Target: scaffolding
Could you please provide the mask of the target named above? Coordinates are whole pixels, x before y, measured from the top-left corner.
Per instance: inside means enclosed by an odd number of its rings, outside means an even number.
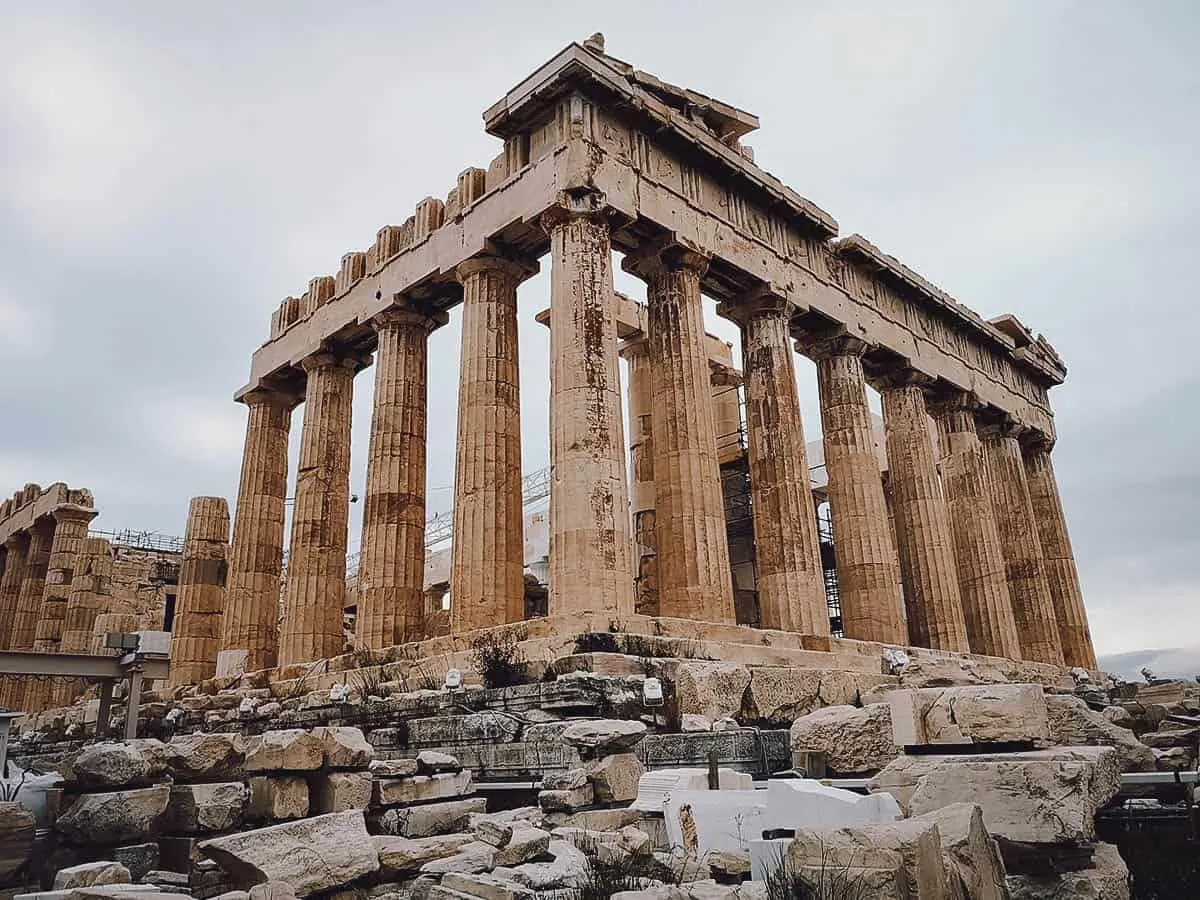
[[[142,531],[127,529],[117,531],[89,530],[89,538],[107,539],[112,546],[168,553],[182,554],[184,542],[182,537],[168,535],[155,531]]]

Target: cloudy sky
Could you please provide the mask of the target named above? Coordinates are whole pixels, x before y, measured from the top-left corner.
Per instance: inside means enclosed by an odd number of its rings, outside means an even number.
[[[1069,364],[1069,380],[1052,394],[1061,436],[1056,461],[1098,647],[1103,652],[1200,643],[1200,471],[1196,466],[1199,306],[1189,271],[1197,245],[1200,6],[1186,2],[843,2],[425,3],[383,2],[0,2],[0,496],[30,481],[92,487],[103,514],[96,526],[182,532],[189,495],[236,495],[245,411],[230,401],[280,299],[336,267],[344,250],[366,248],[380,225],[402,222],[425,195],[444,196],[463,167],[486,166],[499,147],[482,129],[480,112],[568,42],[603,30],[611,53],[657,75],[752,110],[763,128],[749,137],[759,163],[838,218],[844,234],[859,231],[986,316],[1010,311],[1048,337]],[[545,273],[521,287],[525,471],[547,464],[547,335],[531,318],[548,301]],[[432,336],[430,510],[450,506],[459,332],[454,323]],[[356,382],[353,489],[363,490],[372,382],[370,371]],[[809,436],[820,433],[812,366],[798,361]],[[728,325],[710,316],[710,329],[732,339]]]

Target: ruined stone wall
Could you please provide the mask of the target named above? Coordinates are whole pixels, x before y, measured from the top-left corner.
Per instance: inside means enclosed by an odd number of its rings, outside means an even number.
[[[113,550],[113,568],[111,582],[111,613],[136,616],[136,630],[169,630],[173,620],[181,554],[173,551],[148,549],[128,546],[116,546]]]

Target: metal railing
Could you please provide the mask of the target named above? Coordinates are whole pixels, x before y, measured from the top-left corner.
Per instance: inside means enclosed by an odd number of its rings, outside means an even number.
[[[174,553],[182,553],[184,542],[182,537],[163,534],[155,531],[141,531],[129,529],[116,531],[96,530],[89,530],[89,537],[106,539],[114,546]]]

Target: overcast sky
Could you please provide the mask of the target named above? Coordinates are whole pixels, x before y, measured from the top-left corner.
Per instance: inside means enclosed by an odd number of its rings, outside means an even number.
[[[310,276],[335,272],[342,252],[368,247],[380,225],[402,222],[425,195],[443,197],[466,166],[485,167],[500,147],[482,131],[481,111],[569,42],[603,30],[609,52],[647,71],[753,111],[763,127],[748,137],[760,164],[836,217],[844,234],[858,231],[987,317],[1011,311],[1053,343],[1070,367],[1067,383],[1052,392],[1060,438],[1055,457],[1098,650],[1103,652],[1200,643],[1200,474],[1196,457],[1200,310],[1190,270],[1197,256],[1200,5],[1187,2],[745,2],[472,3],[334,2],[0,2],[0,497],[31,481],[91,487],[103,514],[95,526],[182,532],[190,495],[236,496],[245,415],[231,400],[281,298],[302,292]],[[547,465],[548,336],[531,318],[548,301],[544,272],[520,289],[525,471]],[[454,322],[431,337],[430,512],[450,506],[459,334]],[[352,489],[363,491],[373,369],[356,381]],[[812,368],[798,358],[808,434],[820,435]],[[618,275],[618,287],[642,295],[641,284]],[[709,309],[711,330],[734,337]]]

